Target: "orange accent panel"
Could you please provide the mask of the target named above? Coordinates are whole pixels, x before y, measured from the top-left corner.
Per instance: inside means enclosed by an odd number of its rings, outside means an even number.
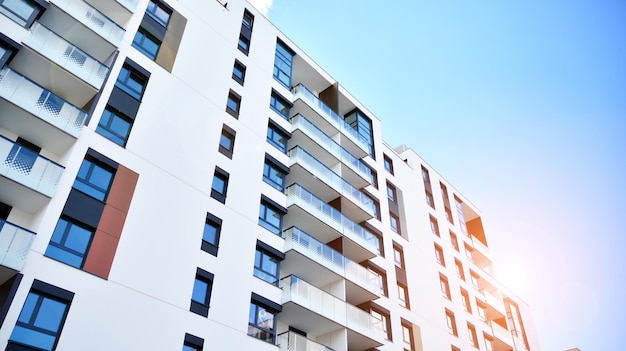
[[[119,239],[109,235],[98,229],[95,234],[86,259],[83,269],[84,270],[102,278],[107,279],[112,265]]]
[[[119,209],[126,213],[130,206],[135,188],[139,175],[132,171],[122,165],[119,165],[109,192],[106,203]]]
[[[121,235],[127,214],[127,213],[120,210],[108,204],[106,204],[104,209],[100,220],[97,229],[101,231],[119,239]]]

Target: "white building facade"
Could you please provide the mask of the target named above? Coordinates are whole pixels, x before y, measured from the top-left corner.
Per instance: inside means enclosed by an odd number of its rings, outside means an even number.
[[[246,1],[142,0],[0,0],[0,252],[0,348],[7,350],[330,350],[342,351],[443,350],[540,350],[528,306],[495,279],[480,211],[407,146],[389,147],[381,138],[381,121]]]

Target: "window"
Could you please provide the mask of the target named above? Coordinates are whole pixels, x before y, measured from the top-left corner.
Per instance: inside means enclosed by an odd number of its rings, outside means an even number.
[[[20,137],[19,136],[14,143],[3,163],[19,173],[29,175],[38,157],[38,154],[41,148]],[[2,139],[7,140],[4,136]]]
[[[463,202],[456,196],[454,196],[456,208],[457,208],[457,213],[460,227],[462,232],[467,235],[468,234],[467,229],[465,218],[463,210]]]
[[[462,351],[457,347],[456,347],[453,345],[451,345],[451,351]]]
[[[472,286],[477,290],[481,289],[480,288],[479,281],[479,277],[477,274],[470,270],[470,278]]]
[[[407,351],[411,351],[414,350],[413,345],[413,336],[412,325],[406,321],[402,320],[401,322],[403,341],[403,350]]]
[[[461,261],[455,258],[455,268],[457,276],[462,280],[465,281],[464,269],[462,265]]]
[[[390,226],[393,231],[399,234],[401,234],[399,220],[398,216],[397,216],[392,213],[389,214],[390,218]]]
[[[35,280],[28,294],[13,330],[10,336],[6,350],[29,350],[33,349],[50,351],[55,350],[74,294],[70,292],[48,284]]]
[[[242,23],[240,34],[238,42],[238,49],[246,55],[248,55],[250,46],[253,24],[254,20],[254,16],[246,9],[243,14]]]
[[[426,184],[426,182],[430,183],[429,171],[423,166],[421,168],[423,180]]]
[[[206,317],[208,316],[209,307],[213,283],[214,275],[200,268],[197,268],[197,272],[195,277],[191,300],[190,311],[203,316]]]
[[[426,197],[426,201],[429,206],[434,209],[435,209],[434,200],[432,194],[432,193],[427,190],[426,191],[425,193]]]
[[[439,230],[438,223],[437,219],[432,216],[430,216],[430,222],[431,232],[434,234],[438,236],[440,236],[440,232]]]
[[[287,211],[272,202],[268,199],[262,199],[260,206],[259,217],[259,225],[267,229],[276,235],[280,235],[282,231],[282,226],[283,216]]]
[[[217,256],[221,231],[222,221],[221,219],[209,213],[207,213],[204,226],[201,249],[215,256]]]
[[[389,200],[393,202],[397,202],[397,194],[395,186],[394,186],[389,183],[387,183],[387,195]]]
[[[368,147],[369,155],[373,158],[375,158],[375,154],[373,138],[372,123],[371,119],[358,109],[354,109],[354,110],[345,115],[344,118],[345,122],[349,124],[353,128],[357,131],[358,139],[365,143]]]
[[[44,9],[32,0],[0,0],[0,12],[12,20],[24,27],[29,27]]]
[[[270,123],[268,124],[267,141],[274,146],[284,153],[286,154],[288,141],[290,137],[289,133],[276,124],[270,120]]]
[[[446,218],[447,219],[449,223],[454,224],[451,210],[449,208],[445,208],[445,212]]]
[[[458,252],[459,251],[459,247],[458,240],[456,234],[451,231],[449,231],[450,239],[452,247]]]
[[[246,70],[246,66],[244,64],[237,60],[235,60],[233,69],[232,78],[234,80],[243,86],[244,84]]]
[[[379,267],[375,266],[373,266],[370,262],[367,266],[367,270],[374,274],[374,275],[378,276],[378,282],[383,296],[389,296],[388,291],[387,279],[385,271]]]
[[[367,167],[369,170],[370,168],[371,178],[371,183],[374,187],[374,188],[378,189],[378,179],[377,172],[372,169],[368,166]]]
[[[288,167],[281,164],[271,156],[266,154],[265,162],[264,164],[263,179],[265,182],[281,192],[284,190],[285,180],[287,174],[289,170]]]
[[[292,105],[289,101],[276,92],[277,91],[272,90],[270,102],[270,107],[282,117],[286,120],[289,120],[289,112]]]
[[[141,101],[146,86],[148,81],[148,77],[132,67],[128,64],[124,64],[118,76],[115,86],[119,88],[137,100]]]
[[[126,116],[108,104],[104,111],[96,130],[100,134],[117,144],[121,146],[125,146],[131,130],[133,122],[133,120],[127,116]]]
[[[228,184],[229,174],[225,171],[218,167],[216,167],[214,174],[212,186],[211,191],[211,197],[221,202],[221,203],[225,203]]]
[[[450,292],[448,279],[444,275],[440,274],[440,289],[444,297],[448,299],[449,300],[451,300],[451,296]]]
[[[88,154],[83,160],[73,185],[73,188],[82,192],[100,201],[104,201],[111,186],[115,170]]]
[[[271,284],[276,285],[278,284],[279,276],[280,262],[284,257],[285,255],[261,242],[257,242],[253,275]]]
[[[402,269],[405,269],[405,265],[404,261],[403,250],[398,244],[394,243],[393,244],[394,258],[394,262],[396,266]]]
[[[51,239],[44,255],[67,264],[77,268],[82,268],[83,264],[94,234],[95,230],[84,225],[74,223],[72,219],[61,217],[55,228]]]
[[[271,307],[272,302],[261,297],[257,297],[255,293],[253,295],[250,306],[249,314],[248,335],[272,344],[274,344],[276,331],[275,328],[276,322],[275,315],[279,310],[279,305]],[[265,300],[266,304],[259,300]]]
[[[399,282],[397,282],[399,304],[403,307],[409,309],[410,304],[409,301],[408,290],[406,286]]]
[[[477,309],[477,313],[480,318],[482,321],[486,321],[487,320],[486,311],[486,305],[485,305],[481,302],[477,300],[476,303]]]
[[[445,260],[442,248],[438,245],[436,244],[434,245],[435,249],[435,255],[436,261],[440,264],[445,267]]]
[[[242,20],[242,26],[243,26],[251,30],[252,30],[253,26],[254,16],[247,10],[245,10],[244,13]]]
[[[295,53],[289,48],[279,39],[276,46],[275,58],[273,74],[274,78],[277,80],[288,89],[291,89],[291,80],[293,60]]]
[[[478,340],[477,338],[475,326],[470,323],[467,323],[468,332],[468,336],[471,344],[476,348],[478,348]]]
[[[473,248],[466,244],[464,244],[464,249],[466,258],[471,262],[473,262]]]
[[[375,308],[371,308],[370,314],[374,320],[374,323],[380,326],[384,332],[386,340],[392,340],[392,336],[390,324],[389,313],[388,311],[384,311],[381,309]]]
[[[187,333],[186,332],[183,346],[182,351],[202,351],[203,349],[204,340],[203,339]]]
[[[234,148],[235,139],[236,131],[224,124],[223,126],[220,138],[218,151],[227,157],[232,159]]]
[[[472,309],[471,307],[470,300],[468,292],[463,289],[461,289],[462,303],[464,308],[468,313],[472,313]]]
[[[147,29],[142,26],[140,26],[132,42],[132,46],[136,48],[152,60],[156,59],[157,54],[161,44],[161,40],[160,40],[149,32]]]
[[[458,335],[454,313],[446,309],[446,318],[447,326],[449,330],[450,334],[455,335],[453,336],[458,336]]]
[[[486,334],[483,334],[485,343],[485,349],[488,351],[493,351],[493,338]]]
[[[172,13],[172,10],[164,4],[158,1],[151,0],[148,5],[146,13],[166,28]]]
[[[238,41],[238,49],[245,54],[248,55],[249,51],[250,43],[250,39],[244,35],[242,34],[240,34]]]
[[[389,173],[393,175],[394,174],[393,163],[390,157],[386,155],[383,155],[384,165],[385,170],[389,172]]]
[[[240,109],[241,100],[241,96],[234,92],[235,91],[230,90],[227,101],[226,112],[233,116],[233,117],[238,118]]]
[[[9,38],[0,33],[0,68],[2,68],[11,61],[12,58],[16,55],[19,50],[21,46],[17,43]],[[58,103],[54,104],[50,103],[58,114],[58,112],[62,103]],[[50,94],[48,99],[54,99],[50,102],[57,102],[55,101],[56,96]],[[2,1],[0,0],[0,13],[2,13]],[[38,100],[42,100],[41,96]]]

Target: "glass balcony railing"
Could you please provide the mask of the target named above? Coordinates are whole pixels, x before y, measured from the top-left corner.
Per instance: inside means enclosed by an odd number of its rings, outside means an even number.
[[[136,9],[138,4],[138,0],[115,0],[130,11],[134,13],[134,12]]]
[[[378,295],[382,294],[382,288],[380,285],[380,276],[342,255],[342,254],[328,246],[296,227],[293,227],[284,231],[283,235],[286,245],[285,250],[294,249],[315,261],[325,266],[355,283],[369,290]]]
[[[326,346],[316,342],[301,335],[297,334],[293,332],[286,332],[277,336],[277,345],[280,351],[334,351],[334,350]]]
[[[48,159],[0,135],[0,175],[4,176],[41,193],[49,197],[53,197],[64,169],[63,167]]]
[[[360,146],[364,151],[369,151],[369,147],[364,137],[358,134],[358,133],[355,129],[328,106],[323,102],[302,84],[299,84],[292,89],[292,93],[294,94],[294,99],[299,98],[306,102],[310,106],[336,128],[344,134],[348,136]]]
[[[0,96],[36,116],[73,136],[78,139],[85,121],[87,117],[87,113],[40,86],[8,67],[4,67],[0,72]]]
[[[22,269],[32,243],[35,237],[35,233],[34,233],[2,219],[0,219],[0,264],[17,271]]]
[[[510,331],[506,328],[501,326],[497,323],[496,323],[492,321],[489,324],[491,325],[493,336],[503,342],[511,346],[513,345],[512,335]]]
[[[70,15],[103,38],[117,47],[120,44],[125,33],[125,29],[120,26],[112,20],[87,3],[81,0],[52,0],[52,3]],[[123,4],[130,1],[121,1],[122,5],[127,6]],[[135,0],[135,7],[137,1]]]
[[[380,323],[376,319],[366,312],[306,282],[295,276],[291,275],[280,280],[280,286],[283,291],[283,303],[291,301],[307,309],[334,321],[346,327],[369,337],[384,340],[385,334]]]
[[[312,210],[317,212],[319,218],[325,218],[329,220],[338,227],[338,230],[352,240],[358,243],[365,248],[377,254],[381,253],[378,246],[379,242],[376,236],[369,232],[359,225],[355,223],[345,216],[339,211],[324,202],[298,184],[293,184],[286,189],[287,201],[293,203],[301,201]]]
[[[99,62],[39,23],[34,23],[30,30],[30,35],[26,38],[25,43],[45,57],[57,64],[91,85],[99,89],[101,87],[108,72],[108,67]]]
[[[336,157],[338,157],[340,161],[348,166],[362,177],[372,183],[373,180],[371,170],[363,162],[358,159],[322,131],[316,126],[300,114],[295,114],[290,120],[293,127],[302,130],[318,144],[323,147]]]
[[[372,216],[375,214],[375,206],[373,200],[358,189],[355,188],[348,182],[303,149],[299,147],[296,147],[288,151],[288,155],[292,163],[300,163],[317,177],[332,187],[338,192],[362,208]]]

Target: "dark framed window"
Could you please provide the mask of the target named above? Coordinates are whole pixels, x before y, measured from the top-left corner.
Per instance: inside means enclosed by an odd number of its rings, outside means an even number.
[[[383,155],[384,167],[389,173],[393,175],[394,174],[393,163],[390,157],[386,155]]]
[[[403,350],[408,351],[413,351],[414,349],[413,344],[414,346],[414,341],[412,323],[408,322],[403,319],[401,319],[402,334],[403,340]]]
[[[137,100],[141,100],[146,87],[148,81],[148,77],[143,74],[129,65],[125,63],[119,74],[115,85],[122,90]]]
[[[6,350],[10,351],[33,350],[40,350],[51,351],[55,350],[65,322],[74,294],[70,292],[48,284],[35,280],[27,296],[17,321],[10,336]]]
[[[393,202],[397,202],[397,196],[396,187],[392,185],[389,183],[387,183],[387,195],[389,200]]]
[[[20,137],[19,136],[14,143],[4,161],[5,165],[22,174],[29,174],[33,167],[39,155],[38,155],[41,150],[40,147]],[[4,140],[9,140],[3,137],[2,137]]]
[[[403,283],[399,282],[397,282],[398,294],[399,305],[407,309],[410,309],[410,305],[408,288]]]
[[[288,167],[281,164],[271,156],[266,154],[265,162],[264,164],[263,179],[266,183],[270,185],[276,189],[282,192],[284,189],[286,175],[290,172]]]
[[[216,167],[214,174],[211,191],[211,197],[221,202],[221,203],[225,203],[228,185],[229,175],[227,172],[218,167]]]
[[[190,311],[203,316],[207,318],[210,305],[210,301],[211,295],[214,276],[213,274],[200,268],[197,268],[192,294]]]
[[[1,68],[8,64],[21,48],[21,45],[16,42],[10,38],[1,33],[0,34],[0,68]],[[57,96],[51,95],[52,98]],[[56,110],[60,110],[60,107],[56,109]],[[41,96],[39,99],[42,100]]]
[[[145,28],[142,25],[138,30],[133,40],[132,46],[153,60],[156,59],[157,54],[159,49],[161,45],[161,41],[157,37],[153,35]]]
[[[73,188],[82,192],[100,201],[104,201],[111,186],[115,170],[109,166],[101,162],[90,155],[86,155],[85,159],[83,160],[73,185]]]
[[[244,13],[242,19],[242,26],[250,30],[251,31],[253,27],[254,19],[254,15],[253,15],[246,9],[245,8]]]
[[[277,80],[288,89],[291,89],[291,80],[292,74],[293,58],[295,54],[290,48],[279,39],[277,40],[274,65],[273,76]]]
[[[267,229],[271,232],[277,235],[280,235],[282,231],[283,217],[287,210],[274,203],[270,200],[263,197],[260,204],[259,217],[259,225]]]
[[[61,217],[57,223],[50,241],[45,253],[46,256],[67,264],[80,269],[83,265],[86,256],[92,241],[95,231],[94,229],[82,224],[76,222],[72,219],[68,217]]]
[[[392,230],[396,233],[401,234],[400,223],[399,217],[392,213],[389,214],[390,222],[390,226]]]
[[[405,263],[404,258],[403,251],[402,247],[394,242],[393,244],[394,258],[394,262],[396,266],[402,269],[405,269]]]
[[[253,296],[250,306],[249,314],[248,335],[269,343],[274,344],[276,333],[276,315],[278,310],[260,301]]]
[[[244,85],[246,69],[246,66],[238,60],[235,60],[233,68],[232,79],[239,83],[239,84],[243,86]]]
[[[147,8],[146,13],[158,22],[165,27],[167,27],[172,13],[172,9],[168,6],[159,1],[151,0],[150,1]]]
[[[35,20],[45,9],[45,8],[36,1],[28,0],[0,0],[0,12],[15,22],[24,27],[30,27]]]
[[[254,270],[253,275],[273,285],[277,285],[279,279],[280,261],[283,259],[274,253],[275,250],[269,250],[261,246],[257,245],[256,249],[255,256]]]
[[[270,107],[281,116],[286,120],[289,120],[289,112],[292,105],[288,100],[283,97],[278,93],[276,91],[272,90],[270,102]]]
[[[97,132],[113,142],[121,146],[125,146],[133,124],[133,120],[116,109],[109,105],[107,105],[96,129]]]
[[[354,110],[344,116],[344,120],[354,128],[357,132],[359,140],[363,141],[367,144],[369,153],[370,156],[375,159],[375,153],[373,133],[372,123],[371,119],[358,109],[354,109]]]
[[[391,327],[390,318],[390,312],[382,308],[376,307],[371,307],[370,311],[370,315],[376,320],[376,324],[379,324],[382,328],[385,335],[385,339],[391,341],[392,339]]]
[[[184,343],[182,349],[182,351],[202,351],[203,349],[204,340],[203,339],[193,335],[186,333],[185,336]]]
[[[226,108],[226,112],[233,116],[233,117],[238,118],[240,110],[241,100],[241,96],[232,90],[230,90],[228,95]]]
[[[274,122],[270,120],[270,123],[268,124],[267,141],[285,154],[287,151],[288,141],[291,135],[281,127]]]
[[[207,213],[204,226],[201,249],[204,251],[216,256],[218,251],[222,224],[222,220],[219,218],[209,213]]]
[[[242,20],[242,24],[239,38],[238,43],[238,49],[246,55],[248,55],[250,47],[251,38],[254,20],[254,15],[249,11],[245,8]]]
[[[238,49],[245,54],[248,55],[250,46],[250,39],[242,34],[240,34],[238,41]]]
[[[222,130],[220,137],[219,146],[218,151],[224,155],[232,159],[234,148],[235,141],[236,131],[224,124]]]

